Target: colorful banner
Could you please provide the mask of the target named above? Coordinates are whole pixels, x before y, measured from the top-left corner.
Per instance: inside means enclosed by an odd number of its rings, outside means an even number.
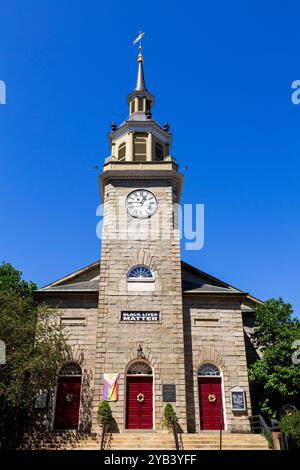
[[[103,392],[102,399],[108,401],[117,401],[118,399],[118,385],[119,373],[104,373],[103,376]]]

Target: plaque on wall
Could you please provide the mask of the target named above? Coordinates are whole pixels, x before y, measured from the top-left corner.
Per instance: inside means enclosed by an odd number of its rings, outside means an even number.
[[[166,402],[176,402],[176,388],[175,384],[163,384],[163,401]]]
[[[122,311],[121,314],[121,321],[131,322],[142,321],[151,322],[155,321],[159,321],[159,311]]]
[[[243,388],[236,386],[231,389],[231,407],[233,411],[245,411],[246,407],[245,392]]]
[[[35,401],[34,407],[37,409],[47,409],[48,401],[48,390],[40,390],[37,395]]]
[[[4,341],[0,340],[0,365],[2,365],[6,364],[6,346]]]

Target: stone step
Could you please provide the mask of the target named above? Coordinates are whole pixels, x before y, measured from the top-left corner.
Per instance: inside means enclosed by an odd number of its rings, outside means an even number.
[[[165,431],[161,432],[132,432],[114,433],[107,436],[106,443],[106,449],[111,450],[175,450],[175,444],[173,434]],[[83,450],[99,450],[101,437],[96,434],[72,434],[54,433],[41,435],[35,434],[31,434],[27,436],[21,448],[30,448],[51,450],[58,449],[74,450],[78,449]],[[268,443],[264,436],[257,434],[236,434],[224,433],[222,436],[222,450],[268,450]],[[220,437],[218,433],[202,433],[198,434],[179,434],[179,441],[182,450],[218,450]]]
[[[175,449],[174,439],[172,434],[156,433],[122,433],[120,434],[112,434],[109,449],[112,450],[132,450],[136,449],[151,450],[155,449],[160,450]],[[268,450],[268,443],[264,436],[256,434],[231,434],[227,433],[222,435],[222,449],[227,450]],[[218,450],[220,437],[218,433],[206,434],[181,434],[179,437],[181,448],[185,450]]]

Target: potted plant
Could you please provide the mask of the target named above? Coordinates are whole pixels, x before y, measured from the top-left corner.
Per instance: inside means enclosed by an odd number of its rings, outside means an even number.
[[[107,431],[110,422],[112,418],[112,412],[109,404],[108,401],[104,400],[100,402],[97,412],[99,424],[102,426],[101,445],[101,450],[103,449],[104,445],[105,434]]]

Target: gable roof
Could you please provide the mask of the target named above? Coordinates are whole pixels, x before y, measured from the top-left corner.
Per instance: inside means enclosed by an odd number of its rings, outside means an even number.
[[[254,304],[263,302],[235,287],[213,276],[198,269],[187,263],[182,261],[181,263],[182,269],[182,290],[184,295],[198,295],[202,294],[221,295],[239,295],[244,297]],[[99,291],[100,270],[100,262],[99,260],[81,269],[59,279],[41,288],[36,291],[40,296],[49,293],[85,293],[83,292],[96,293]]]
[[[235,294],[242,294],[247,295],[246,293],[202,271],[185,262],[182,262],[182,275],[183,293],[188,294],[210,293]]]
[[[99,292],[100,268],[100,261],[95,261],[97,262],[92,263],[85,267],[59,279],[35,291],[39,294],[45,293],[60,292]]]

